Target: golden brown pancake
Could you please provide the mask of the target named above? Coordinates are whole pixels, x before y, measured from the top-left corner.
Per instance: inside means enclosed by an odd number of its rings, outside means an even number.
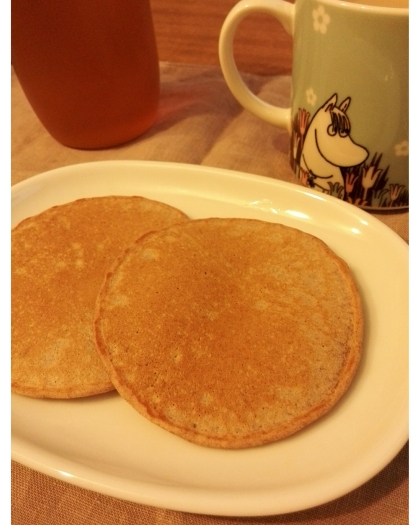
[[[124,252],[109,273],[98,297],[95,322],[96,342],[104,363],[117,390],[139,413],[163,428],[194,443],[211,447],[240,448],[261,445],[289,436],[322,416],[334,406],[348,388],[357,369],[361,353],[363,318],[361,302],[355,282],[346,263],[318,238],[286,226],[254,220],[213,218],[187,222],[145,235]]]
[[[186,220],[186,216],[180,211],[162,203],[139,197],[124,197],[111,196],[83,199],[49,209],[25,220],[12,230],[12,392],[34,397],[69,398],[92,395],[108,391],[114,388],[96,350],[92,328],[95,300],[106,271],[118,254],[137,238],[147,232]]]

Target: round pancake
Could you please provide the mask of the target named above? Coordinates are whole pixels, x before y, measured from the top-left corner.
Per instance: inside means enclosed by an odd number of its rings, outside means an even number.
[[[66,398],[81,397],[109,391],[114,388],[96,350],[92,326],[96,297],[107,270],[119,253],[142,234],[188,219],[182,212],[165,204],[140,197],[109,196],[82,199],[48,209],[42,213],[24,220],[11,231],[12,260],[12,392],[33,397]]]
[[[211,447],[240,448],[266,444],[293,434],[329,411],[349,387],[360,360],[363,325],[361,301],[354,280],[346,263],[332,252],[324,242],[297,229],[255,220],[211,218],[191,221],[146,235],[125,251],[108,274],[97,300],[95,323],[96,342],[104,363],[117,390],[139,413],[163,428],[194,443]]]

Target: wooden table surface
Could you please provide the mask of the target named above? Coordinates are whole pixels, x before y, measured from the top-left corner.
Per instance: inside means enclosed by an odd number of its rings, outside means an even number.
[[[218,65],[218,39],[222,25],[229,12],[238,0],[214,0],[210,2],[204,2],[197,0],[184,0],[177,2],[170,0],[150,0],[153,14],[160,60],[165,61],[195,64]],[[235,57],[239,70],[246,72],[260,74],[278,74],[289,75],[291,71],[292,55],[292,38],[285,31],[277,20],[267,15],[252,15],[242,22],[237,31],[235,42]]]

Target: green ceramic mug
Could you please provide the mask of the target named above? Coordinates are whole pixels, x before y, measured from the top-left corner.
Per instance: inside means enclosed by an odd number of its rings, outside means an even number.
[[[368,6],[360,0],[296,0],[295,4],[280,0],[241,0],[230,12],[222,27],[219,43],[219,56],[224,77],[233,94],[244,107],[262,119],[289,131],[291,138],[290,156],[292,169],[302,184],[359,206],[370,209],[408,208],[409,195],[408,172],[408,31],[409,17],[408,0],[366,0]],[[291,108],[278,108],[263,101],[251,92],[242,79],[234,60],[233,41],[237,27],[244,18],[255,13],[274,15],[293,38],[292,90]]]

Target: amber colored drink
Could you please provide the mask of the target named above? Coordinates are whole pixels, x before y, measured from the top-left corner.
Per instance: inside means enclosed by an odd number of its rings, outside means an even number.
[[[84,149],[93,149],[114,146],[134,139],[147,130],[155,120],[159,99],[159,63],[152,17],[149,0],[12,0],[12,64],[27,98],[41,122],[53,137],[66,146]]]

